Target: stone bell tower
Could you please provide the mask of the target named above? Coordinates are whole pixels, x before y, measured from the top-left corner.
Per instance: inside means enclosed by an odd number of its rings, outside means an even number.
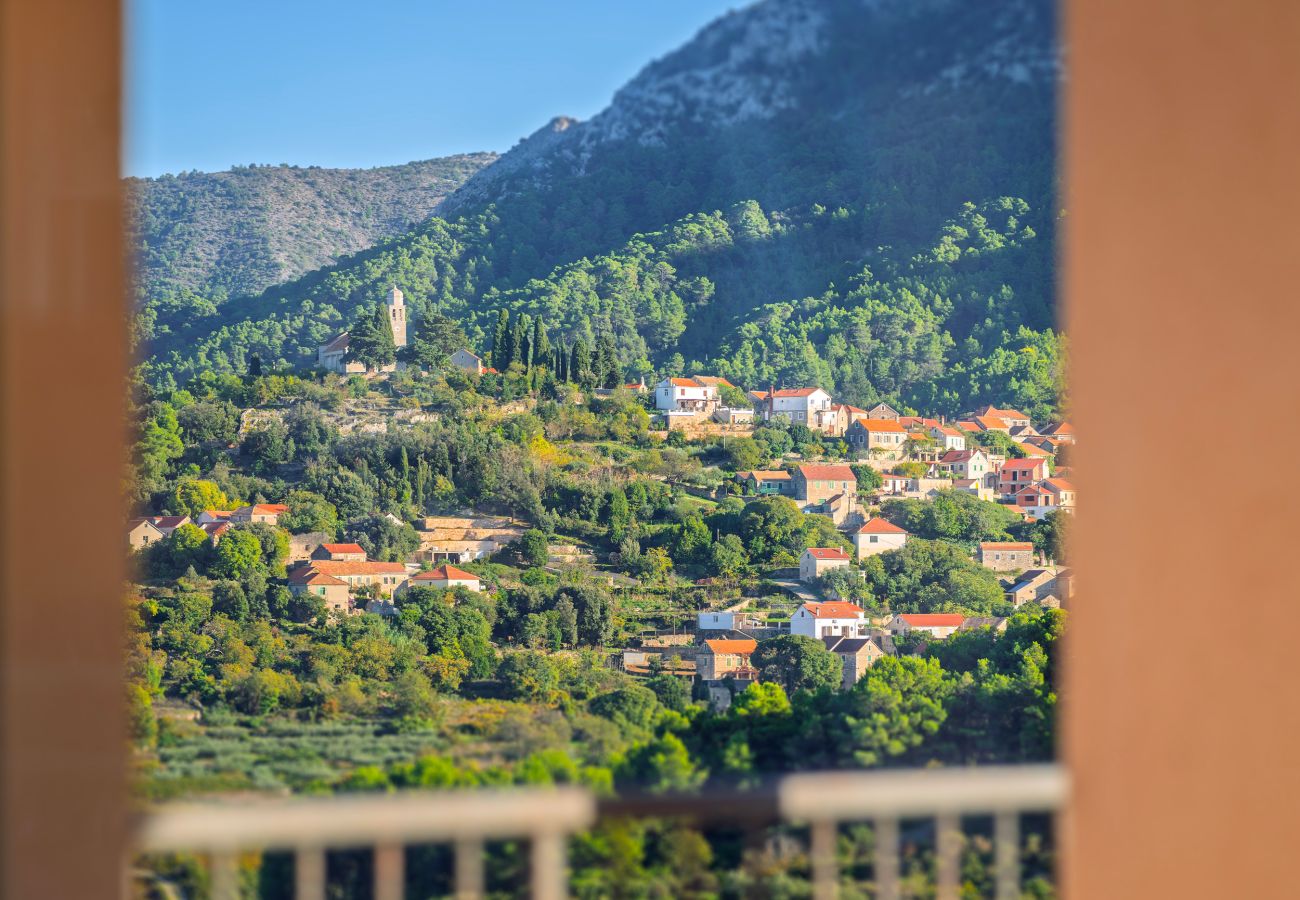
[[[395,345],[399,348],[407,346],[407,324],[403,293],[393,284],[387,303],[389,318]]]

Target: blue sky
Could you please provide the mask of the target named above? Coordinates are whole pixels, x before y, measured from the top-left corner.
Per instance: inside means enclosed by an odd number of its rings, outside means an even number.
[[[366,167],[480,150],[504,151],[557,114],[588,118],[607,105],[615,90],[651,60],[681,45],[710,20],[748,0],[320,0],[129,0],[125,170],[135,176],[196,169],[211,171],[251,163]]]

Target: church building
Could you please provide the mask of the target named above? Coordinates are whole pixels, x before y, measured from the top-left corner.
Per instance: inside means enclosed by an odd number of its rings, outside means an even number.
[[[318,366],[329,371],[344,374],[363,374],[367,367],[361,362],[347,359],[347,353],[349,342],[349,333],[345,331],[318,347]],[[407,345],[407,327],[406,310],[402,293],[394,284],[386,302],[389,323],[392,330],[395,345],[399,350]],[[386,372],[395,371],[397,364],[389,364],[380,370]]]

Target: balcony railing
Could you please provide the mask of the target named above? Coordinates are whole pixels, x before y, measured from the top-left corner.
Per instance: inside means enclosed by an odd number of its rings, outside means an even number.
[[[567,839],[601,821],[621,817],[669,817],[754,828],[783,822],[808,827],[813,896],[819,900],[834,898],[838,893],[837,830],[841,823],[871,822],[875,830],[874,896],[887,900],[901,897],[901,822],[927,819],[935,824],[935,883],[939,900],[958,898],[963,816],[993,816],[996,898],[1020,897],[1020,814],[1057,812],[1067,799],[1067,776],[1058,765],[798,774],[783,778],[768,789],[727,794],[651,795],[600,800],[585,790],[572,787],[409,793],[163,806],[145,815],[134,848],[141,853],[195,852],[207,856],[213,899],[238,898],[238,854],[261,849],[293,852],[296,899],[324,898],[326,886],[326,850],[373,847],[374,900],[398,900],[404,896],[406,846],[444,844],[454,847],[454,895],[460,900],[484,896],[484,846],[491,841],[525,839],[530,846],[530,896],[544,900],[567,896]]]

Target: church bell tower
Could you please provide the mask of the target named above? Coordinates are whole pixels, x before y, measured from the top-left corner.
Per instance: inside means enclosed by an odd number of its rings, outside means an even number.
[[[391,328],[395,345],[399,348],[407,346],[407,324],[403,293],[393,284],[387,303]]]

